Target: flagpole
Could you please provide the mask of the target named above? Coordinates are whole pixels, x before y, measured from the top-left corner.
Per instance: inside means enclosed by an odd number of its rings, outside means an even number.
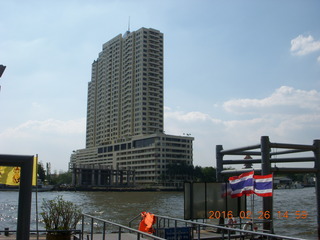
[[[36,193],[35,191],[36,199],[36,228],[37,236],[37,240],[39,240],[39,236],[38,223],[38,176],[37,178],[38,172],[38,154],[36,154],[36,156],[37,162],[36,160],[34,164],[37,164],[36,169]]]
[[[254,194],[252,194],[252,230],[254,230]]]

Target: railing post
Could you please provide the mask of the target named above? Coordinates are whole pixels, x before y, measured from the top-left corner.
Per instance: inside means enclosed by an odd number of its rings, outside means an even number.
[[[222,145],[216,145],[216,178],[217,182],[222,182],[223,180],[222,174],[221,173],[223,169],[223,154],[221,154],[221,152],[223,149]]]
[[[105,236],[106,232],[105,234],[106,230],[106,224],[107,223],[103,222],[103,240],[105,240]]]
[[[222,239],[224,239],[224,234],[225,232],[223,228],[221,231],[222,235]]]
[[[266,175],[271,174],[271,170],[270,153],[270,144],[269,137],[267,136],[262,136],[261,139],[261,169],[262,167],[261,175]],[[269,212],[270,214],[270,219],[273,220],[273,197],[263,197],[263,213]],[[264,222],[263,225],[263,229],[266,230],[270,230],[272,234],[273,232],[273,221],[271,222]]]
[[[316,175],[316,192],[317,210],[317,220],[318,228],[317,226],[318,232],[318,239],[320,239],[320,140],[314,140],[314,144],[313,144],[315,148],[314,152],[315,162],[315,169],[317,170]]]
[[[91,240],[93,239],[93,228],[94,220],[95,219],[91,218]]]
[[[121,240],[121,227],[119,227],[118,236],[118,240]]]
[[[202,239],[200,237],[200,226],[201,225],[197,224],[197,230],[198,240]]]
[[[81,240],[83,240],[84,232],[84,215],[82,215],[82,222],[81,231],[82,229],[81,234]]]
[[[175,220],[175,225],[174,234],[176,240],[177,238],[177,220]]]

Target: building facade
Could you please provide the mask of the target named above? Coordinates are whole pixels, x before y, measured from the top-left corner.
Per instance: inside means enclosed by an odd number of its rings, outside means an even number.
[[[192,165],[192,137],[164,135],[164,127],[163,104],[164,100],[163,85],[163,35],[159,30],[143,28],[133,32],[127,31],[123,36],[120,34],[104,44],[98,58],[92,65],[92,76],[88,86],[86,141],[86,148],[74,151],[71,156],[70,167],[84,165],[92,165],[108,167],[120,170],[130,169],[135,171],[135,184],[157,184],[163,177],[169,164],[182,164]],[[126,182],[126,175],[122,180]]]

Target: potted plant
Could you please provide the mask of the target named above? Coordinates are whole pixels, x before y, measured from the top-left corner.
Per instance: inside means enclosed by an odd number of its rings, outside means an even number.
[[[53,199],[54,200],[49,200],[43,199],[43,202],[41,208],[43,212],[40,213],[43,219],[45,226],[46,231],[47,229],[47,240],[70,240],[71,234],[71,230],[76,229],[76,224],[80,221],[82,214],[81,208],[77,205],[70,201],[64,200],[61,195],[60,195]]]

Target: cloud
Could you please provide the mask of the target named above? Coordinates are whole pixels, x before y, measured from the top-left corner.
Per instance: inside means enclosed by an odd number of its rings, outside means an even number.
[[[31,120],[21,124],[14,128],[10,128],[3,132],[0,136],[8,136],[16,138],[20,137],[24,135],[31,135],[35,133],[40,134],[56,134],[56,135],[75,134],[84,133],[84,119],[64,121],[52,119],[47,119],[49,120],[39,121]]]
[[[27,121],[15,127],[6,129],[0,133],[0,152],[3,154],[32,155],[39,154],[40,161],[47,162],[51,162],[52,168],[55,169],[62,169],[66,170],[67,168],[70,156],[73,149],[83,148],[85,139],[85,118],[80,119],[64,121],[52,119],[41,121]]]
[[[291,40],[291,47],[290,51],[291,51],[293,55],[297,55],[299,56],[306,55],[313,52],[318,51],[320,50],[320,41],[315,41],[313,37],[310,35],[306,37],[302,35],[299,35],[299,36]]]
[[[239,99],[226,101],[221,107],[220,115],[212,117],[208,113],[175,111],[174,109],[166,108],[165,113],[165,125],[167,134],[184,135],[181,133],[190,133],[195,138],[193,147],[194,151],[194,165],[215,166],[215,145],[223,145],[225,149],[245,146],[259,143],[261,136],[270,136],[270,141],[277,142],[285,142],[301,144],[312,144],[313,139],[319,139],[320,125],[320,108],[319,104],[320,100],[320,93],[315,90],[311,90],[307,91],[286,86],[283,86],[277,89],[267,97],[259,99]]]
[[[203,121],[201,122],[208,121],[213,121],[213,122],[218,121],[220,121],[211,117],[207,114],[199,112],[196,111],[192,112],[185,113],[181,111],[171,111],[171,109],[169,108],[165,108],[165,114],[167,119],[174,119],[185,122],[191,122],[189,123]]]
[[[218,111],[220,115],[213,115],[206,112],[195,111],[187,112],[166,107],[164,116],[166,134],[182,135],[189,133],[195,138],[193,147],[194,155],[194,164],[204,166],[215,166],[215,145],[223,145],[227,149],[255,144],[259,143],[261,136],[269,136],[272,142],[284,142],[306,144],[312,144],[313,139],[319,139],[320,127],[320,93],[315,90],[302,90],[286,86],[282,86],[265,98],[257,99],[244,99],[230,100],[221,105],[215,106],[214,111]],[[67,169],[72,150],[84,148],[85,136],[85,118],[64,121],[55,119],[49,119],[41,121],[27,121],[15,127],[4,129],[0,134],[0,151],[4,154],[20,154],[27,155],[39,154],[40,161],[51,163],[53,169]]]
[[[254,114],[258,113],[263,115],[279,113],[283,115],[284,114],[296,114],[298,110],[301,114],[301,111],[305,112],[320,111],[320,93],[315,90],[308,91],[296,89],[286,86],[282,86],[274,91],[275,92],[268,97],[261,99],[236,99],[230,100],[224,103],[223,106],[226,111],[237,114]]]

